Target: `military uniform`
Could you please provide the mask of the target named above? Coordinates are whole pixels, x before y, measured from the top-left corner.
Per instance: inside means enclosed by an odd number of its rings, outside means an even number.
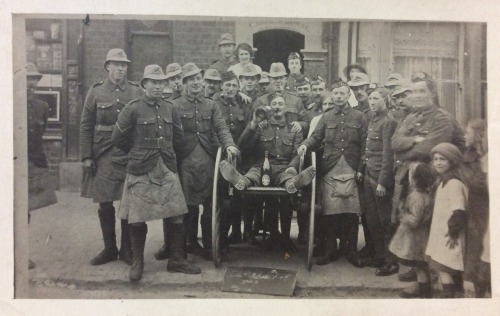
[[[216,93],[213,98],[218,106],[225,121],[230,130],[233,141],[237,142],[241,135],[247,124],[251,119],[251,104],[244,104],[241,102],[239,102],[237,98],[231,100],[220,96],[220,93]]]
[[[287,91],[294,92],[296,87],[296,85],[295,83],[297,79],[303,76],[305,76],[301,73],[290,73],[287,79],[286,85],[285,88]]]
[[[86,159],[94,159],[97,170],[96,174],[91,178],[92,184],[91,189],[87,192],[82,192],[82,196],[87,197],[93,197],[94,202],[109,202],[121,199],[125,177],[125,166],[127,163],[127,158],[124,152],[113,146],[111,135],[118,116],[126,104],[142,95],[142,89],[135,83],[129,81],[125,81],[118,85],[113,84],[109,78],[102,82],[95,84],[88,92],[84,105],[81,118],[80,133],[80,148],[82,161]]]
[[[364,185],[365,213],[367,224],[372,240],[374,252],[374,259],[382,262],[387,261],[391,261],[387,248],[392,236],[391,220],[392,202],[392,194],[394,186],[393,166],[393,161],[394,155],[391,144],[391,139],[397,125],[397,123],[387,109],[375,114],[369,124],[366,142],[365,155],[365,170]],[[386,190],[385,196],[376,196],[376,190],[378,185],[382,185]]]
[[[286,106],[286,118],[288,123],[298,121],[301,126],[303,131],[308,129],[309,124],[305,119],[305,109],[302,103],[302,100],[294,94],[286,91],[285,90],[282,94],[284,98]],[[257,107],[268,105],[268,96],[272,94],[272,92],[263,95],[257,98],[253,106],[254,111]]]
[[[218,70],[220,74],[227,72],[230,67],[239,63],[237,61],[233,59],[234,60],[232,60],[228,62],[220,60],[216,60],[212,62],[208,68],[210,69],[214,69]]]

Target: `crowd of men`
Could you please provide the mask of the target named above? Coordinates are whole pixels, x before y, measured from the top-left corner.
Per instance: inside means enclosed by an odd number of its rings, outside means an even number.
[[[221,176],[239,191],[262,185],[261,168],[267,155],[271,166],[270,186],[284,187],[291,197],[298,191],[316,180],[319,185],[315,256],[319,256],[318,265],[328,264],[343,255],[356,267],[377,267],[376,274],[382,276],[397,273],[400,267],[386,249],[396,225],[398,211],[409,190],[408,169],[413,161],[430,162],[429,151],[439,143],[448,142],[465,151],[464,133],[454,117],[439,106],[435,84],[428,74],[418,71],[410,79],[393,72],[383,84],[372,83],[363,65],[352,64],[343,69],[348,82],[339,78],[328,87],[320,76],[308,77],[302,74],[303,62],[298,52],[291,52],[288,58],[289,74],[282,63],[274,62],[267,73],[252,63],[253,49],[246,43],[237,44],[231,34],[222,34],[219,41],[220,58],[203,71],[193,63],[168,65],[165,70],[154,64],[146,66],[142,80],[138,84],[127,80],[127,68],[131,62],[121,48],[109,50],[103,65],[109,77],[89,88],[81,118],[80,149],[84,175],[82,195],[99,204],[98,212],[105,248],[89,262],[97,266],[119,259],[131,265],[129,277],[133,282],[141,279],[144,265],[144,249],[147,233],[147,221],[163,219],[164,245],[154,254],[157,260],[168,259],[167,271],[196,274],[201,270],[186,259],[188,252],[210,260],[212,245],[211,216],[212,186],[217,148],[222,147],[223,159],[220,165]],[[296,211],[299,230],[297,243],[303,245],[307,243],[309,210],[294,210],[289,197],[257,199],[249,203],[242,203],[241,195],[223,196],[220,203],[222,209],[221,248],[224,253],[230,245],[243,242],[258,244],[256,237],[261,230],[271,234],[264,242],[265,248],[293,252],[297,249],[290,235],[292,213]],[[308,156],[311,151],[318,151],[318,167],[299,168],[299,157]],[[357,251],[359,219],[361,219],[366,247]],[[117,215],[121,225],[121,242],[118,250],[115,229]],[[44,156],[42,148],[28,158]],[[410,271],[400,278],[415,279]],[[198,224],[201,228],[202,244],[198,240]],[[122,201],[116,211],[113,201]]]

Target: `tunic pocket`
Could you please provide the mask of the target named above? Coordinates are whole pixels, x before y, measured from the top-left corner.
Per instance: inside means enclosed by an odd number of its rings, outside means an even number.
[[[141,118],[139,117],[136,122],[137,134],[142,138],[154,138],[156,135],[155,131],[156,123],[156,119],[154,118]]]
[[[114,102],[97,102],[97,106],[96,121],[100,124],[105,124],[109,123],[113,124],[116,121],[115,116],[117,116],[113,108]]]
[[[346,174],[344,175],[337,175],[333,176],[333,183],[334,191],[333,196],[346,198],[351,197],[356,195],[357,188],[354,174]]]

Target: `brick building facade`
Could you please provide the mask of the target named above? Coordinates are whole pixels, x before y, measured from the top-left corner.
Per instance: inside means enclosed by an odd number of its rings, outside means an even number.
[[[89,25],[76,18],[53,15],[48,18],[36,18],[26,15],[24,19],[16,20],[14,26],[26,29],[26,43],[14,43],[14,52],[26,53],[26,60],[50,66],[42,71],[44,75],[41,91],[54,99],[53,111],[46,136],[46,148],[52,172],[58,177],[60,190],[78,190],[80,173],[78,141],[80,115],[86,93],[92,84],[106,78],[103,62],[109,48],[122,47],[133,62],[129,68],[129,80],[140,80],[145,65],[155,63],[163,67],[172,62],[183,64],[194,61],[200,68],[206,68],[219,57],[217,42],[221,33],[234,33],[237,42],[246,42],[253,46],[255,51],[254,62],[267,71],[271,62],[285,62],[290,51],[299,51],[304,61],[304,73],[309,76],[319,75],[329,82],[343,76],[342,69],[348,64],[356,61],[365,65],[373,81],[384,83],[389,73],[398,72],[407,77],[414,71],[421,70],[431,73],[437,80],[442,106],[455,115],[463,126],[472,117],[486,117],[486,25],[478,23],[452,23],[360,22],[287,19],[208,19],[122,20],[114,18],[91,17]],[[411,38],[407,37],[408,30],[412,31]],[[46,64],[50,58],[53,66]],[[47,58],[47,51],[52,55]]]

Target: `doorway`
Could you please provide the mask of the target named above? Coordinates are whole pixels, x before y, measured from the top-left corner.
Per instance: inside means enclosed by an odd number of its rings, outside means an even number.
[[[288,62],[287,62],[290,52],[298,52],[303,60],[303,56],[300,50],[304,48],[305,42],[305,36],[300,33],[292,31],[279,29],[272,29],[258,32],[253,35],[253,41],[254,47],[258,49],[254,57],[254,63],[260,66],[265,71],[269,71],[270,65],[275,62],[282,62],[289,73],[288,66]],[[304,72],[304,65],[301,71]]]

